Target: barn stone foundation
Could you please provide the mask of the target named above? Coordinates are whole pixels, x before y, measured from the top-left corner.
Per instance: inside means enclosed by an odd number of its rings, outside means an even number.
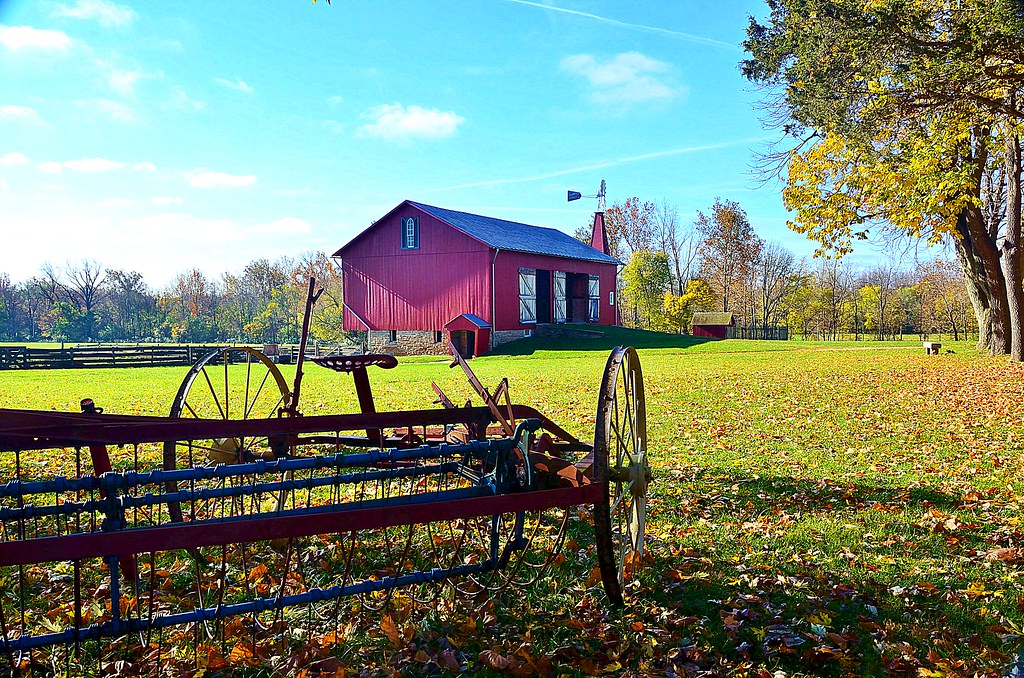
[[[449,355],[449,337],[446,331],[441,333],[441,342],[436,341],[437,333],[433,331],[369,331],[368,353],[381,353],[399,356],[410,355]],[[533,330],[506,330],[491,332],[491,348],[531,336],[550,338],[596,339],[604,336],[604,332],[575,325],[554,325],[540,324]]]
[[[447,337],[445,333],[441,333],[441,341],[437,343],[437,333],[433,331],[370,331],[369,336],[369,353],[383,353],[397,356],[410,355],[448,355]]]
[[[492,332],[491,337],[492,348],[507,343],[530,336],[529,334],[530,330],[508,330],[506,331],[496,331]]]

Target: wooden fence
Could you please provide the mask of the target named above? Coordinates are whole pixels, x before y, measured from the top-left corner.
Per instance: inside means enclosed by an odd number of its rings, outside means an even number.
[[[82,346],[59,348],[37,348],[21,346],[0,346],[0,370],[15,369],[58,369],[185,366],[193,364],[212,350],[223,347],[218,345],[116,345]],[[294,363],[299,349],[298,345],[265,345],[261,347],[275,362]],[[346,347],[313,345],[307,346],[307,358],[345,351]]]
[[[784,326],[733,326],[729,327],[728,338],[741,339],[750,339],[779,340],[784,341],[788,340],[788,327]]]
[[[190,365],[215,347],[211,346],[187,345],[166,346],[154,345],[129,346],[124,345],[59,348],[38,348],[11,346],[0,348],[0,369],[55,369],[170,366]]]

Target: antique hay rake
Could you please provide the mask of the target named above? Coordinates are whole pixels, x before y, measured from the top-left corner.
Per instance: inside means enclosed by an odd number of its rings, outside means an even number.
[[[2,658],[13,673],[31,666],[60,673],[93,661],[105,672],[117,661],[153,664],[187,660],[197,667],[214,668],[228,656],[252,660],[264,646],[297,642],[335,632],[355,601],[368,610],[380,610],[397,599],[435,606],[452,597],[475,604],[496,599],[509,586],[528,586],[542,577],[561,552],[570,523],[592,524],[594,549],[604,588],[613,604],[622,604],[624,587],[642,560],[648,467],[642,374],[635,350],[621,347],[611,352],[600,386],[594,443],[581,442],[535,409],[511,403],[506,385],[491,395],[456,353],[485,406],[454,407],[437,386],[442,409],[375,412],[366,368],[395,366],[392,356],[339,356],[318,360],[325,367],[354,374],[361,413],[302,417],[297,409],[302,363],[291,390],[270,358],[253,349],[223,349],[206,356],[187,373],[168,417],[112,415],[83,400],[83,413],[0,410],[0,626]]]

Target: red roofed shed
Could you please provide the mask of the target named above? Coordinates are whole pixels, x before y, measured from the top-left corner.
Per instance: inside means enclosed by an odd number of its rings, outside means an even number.
[[[734,326],[734,315],[729,312],[695,312],[691,322],[691,332],[692,336],[724,339],[728,337],[729,329]]]

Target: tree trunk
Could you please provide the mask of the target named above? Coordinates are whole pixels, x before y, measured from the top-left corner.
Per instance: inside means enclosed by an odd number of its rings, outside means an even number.
[[[956,225],[955,250],[964,276],[966,289],[975,313],[979,329],[978,348],[989,351],[994,355],[1001,355],[1010,352],[1008,329],[1009,321],[1005,282],[999,260],[999,252],[986,230],[982,216],[977,208],[972,206],[964,209],[958,216]]]
[[[1006,285],[1000,261],[1000,253],[996,243],[997,233],[990,231],[980,207],[983,175],[987,156],[984,145],[980,144],[976,155],[968,146],[964,148],[964,157],[974,162],[972,189],[980,204],[969,205],[961,210],[956,219],[954,237],[955,250],[964,276],[966,290],[973,306],[978,324],[978,348],[989,351],[994,355],[1002,355],[1010,352],[1009,314]],[[988,136],[988,129],[978,129],[973,136],[983,138]]]
[[[1006,231],[1001,253],[1001,263],[1006,286],[1010,341],[1010,356],[1012,361],[1019,362],[1024,361],[1024,276],[1022,276],[1021,177],[1021,150],[1019,138],[1014,134],[1007,134],[1005,167],[1007,186],[1006,219]]]
[[[1000,261],[1000,253],[993,239],[988,234],[978,209],[972,206],[967,208],[968,213],[975,213],[977,218],[968,217],[968,226],[976,236],[974,242],[982,264],[983,282],[989,294],[991,317],[991,334],[989,348],[992,355],[1004,355],[1010,352],[1010,321],[1006,281]]]

